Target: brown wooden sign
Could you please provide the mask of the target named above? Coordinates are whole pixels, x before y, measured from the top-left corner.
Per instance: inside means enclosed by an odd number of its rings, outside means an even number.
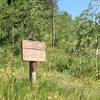
[[[22,40],[22,57],[23,61],[46,61],[46,55],[45,46],[45,42],[40,42],[28,40]]]

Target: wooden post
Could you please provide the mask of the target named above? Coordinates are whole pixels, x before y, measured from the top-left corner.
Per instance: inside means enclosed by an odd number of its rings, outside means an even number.
[[[32,80],[32,62],[29,62],[29,78],[31,82]]]
[[[28,61],[29,63],[29,79],[32,83],[33,82],[37,81],[37,74],[36,70],[38,66],[37,61],[40,61],[38,62],[42,61],[41,62],[46,61],[46,55],[45,46],[45,42],[41,42],[28,40],[22,40],[22,60],[24,61]]]
[[[37,80],[37,71],[36,73],[37,66],[38,66],[36,61],[32,61],[28,63],[30,64],[29,67],[29,78],[32,83],[36,82]]]

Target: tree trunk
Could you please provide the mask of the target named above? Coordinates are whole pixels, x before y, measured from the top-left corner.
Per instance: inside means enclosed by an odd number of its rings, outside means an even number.
[[[55,47],[55,40],[56,36],[55,31],[55,10],[54,12],[55,7],[54,4],[55,6],[54,1],[55,0],[52,0],[52,47]]]

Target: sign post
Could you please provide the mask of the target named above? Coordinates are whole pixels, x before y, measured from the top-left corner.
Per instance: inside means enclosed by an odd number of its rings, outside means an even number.
[[[29,63],[29,77],[30,81],[35,82],[37,79],[37,74],[36,70],[38,66],[37,62],[42,62],[46,61],[46,53],[45,46],[45,42],[40,42],[28,40],[22,40],[22,57],[23,61],[28,61]]]
[[[32,61],[30,62],[29,63],[29,77],[30,81],[34,82],[37,81],[37,74],[36,70],[38,66],[37,63],[38,62]]]

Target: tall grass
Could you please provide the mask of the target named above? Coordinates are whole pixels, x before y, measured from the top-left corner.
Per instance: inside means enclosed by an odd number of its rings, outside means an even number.
[[[83,80],[77,79],[71,76],[66,73],[60,73],[55,71],[49,72],[47,71],[43,68],[39,68],[38,71],[39,76],[40,74],[38,81],[36,83],[32,84],[30,82],[28,79],[29,78],[24,78],[23,79],[24,75],[22,77],[21,75],[22,79],[15,78],[15,80],[14,81],[10,80],[6,81],[5,80],[1,80],[0,85],[0,100],[100,100],[100,86],[99,81],[97,82],[90,80],[86,80],[88,79]],[[18,73],[20,74],[19,72],[15,74],[17,75]]]
[[[39,63],[38,74],[38,81],[32,85],[28,79],[29,70],[28,65],[29,67],[28,63],[23,63],[21,60],[21,56],[14,56],[14,54],[9,50],[3,51],[5,50],[1,50],[2,52],[0,55],[0,100],[100,100],[100,81],[98,80],[94,80],[96,75],[96,71],[95,66],[94,59],[90,57],[80,56],[82,57],[73,56],[69,54],[68,54],[61,49],[53,48],[52,49],[48,48],[47,51],[47,61],[44,63]]]

